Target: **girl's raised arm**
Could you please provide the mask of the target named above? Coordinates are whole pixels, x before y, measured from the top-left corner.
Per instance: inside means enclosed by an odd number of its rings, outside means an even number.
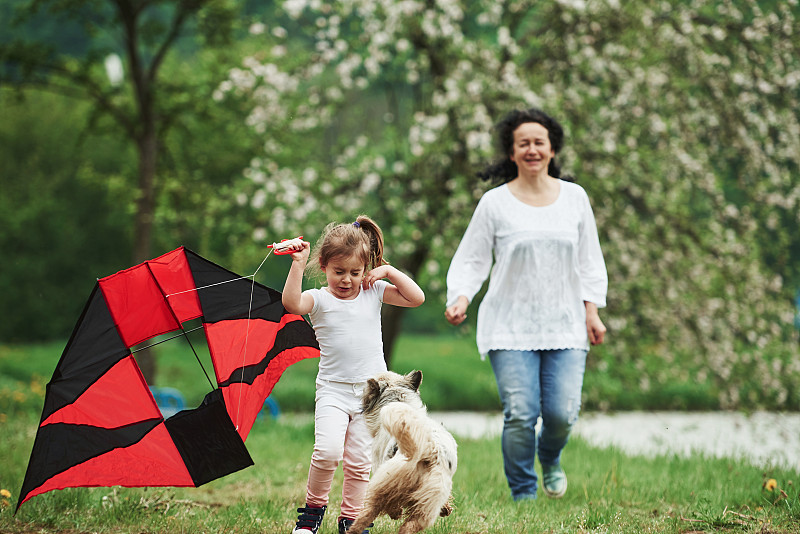
[[[288,312],[300,315],[309,313],[313,307],[314,301],[313,297],[309,294],[302,292],[302,284],[303,274],[308,258],[310,251],[310,243],[303,240],[301,249],[297,250],[291,254],[292,262],[285,284],[282,296],[282,303]]]
[[[388,286],[385,291],[383,297],[383,302],[387,304],[404,307],[416,307],[421,305],[425,300],[425,296],[423,290],[407,275],[393,266],[387,265],[383,265],[373,269],[366,274],[363,281],[364,287],[370,287],[378,280],[387,278],[392,285]]]

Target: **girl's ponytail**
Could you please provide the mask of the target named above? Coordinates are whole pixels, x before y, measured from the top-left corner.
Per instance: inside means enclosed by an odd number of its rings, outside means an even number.
[[[357,217],[353,225],[366,233],[368,237],[370,250],[368,264],[372,269],[388,263],[383,257],[384,249],[384,243],[383,234],[379,226],[369,217],[362,214]]]
[[[366,268],[374,268],[389,263],[383,258],[384,248],[383,233],[378,225],[369,217],[365,215],[359,215],[353,223],[331,223],[327,225],[317,243],[312,249],[306,268],[306,274],[310,277],[317,277],[332,259],[341,256],[348,257],[354,254],[363,261]]]

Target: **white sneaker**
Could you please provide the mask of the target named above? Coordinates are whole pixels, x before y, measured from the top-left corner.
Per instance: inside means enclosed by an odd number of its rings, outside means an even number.
[[[560,465],[542,465],[543,479],[542,489],[547,496],[553,498],[559,498],[563,497],[567,489],[568,483],[566,475]]]

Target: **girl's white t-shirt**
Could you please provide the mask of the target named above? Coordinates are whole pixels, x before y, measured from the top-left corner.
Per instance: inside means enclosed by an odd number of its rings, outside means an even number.
[[[589,349],[584,301],[594,302],[599,308],[606,306],[607,274],[589,198],[582,187],[574,183],[561,181],[559,196],[552,204],[542,207],[531,206],[517,199],[505,184],[485,193],[479,202],[451,263],[447,276],[447,306],[453,305],[461,294],[471,301],[480,289],[491,271],[489,287],[479,307],[477,323],[477,343],[480,354],[485,355],[491,350]]]
[[[379,280],[369,289],[361,289],[357,297],[351,300],[342,300],[332,295],[326,288],[308,290],[314,299],[314,304],[309,316],[320,347],[320,358],[318,378],[331,381],[351,383],[363,382],[377,374],[387,370],[383,349],[380,314],[383,296],[388,282]]]

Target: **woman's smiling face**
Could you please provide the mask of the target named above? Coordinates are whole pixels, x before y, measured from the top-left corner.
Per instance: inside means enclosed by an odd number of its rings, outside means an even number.
[[[343,300],[352,300],[358,296],[363,279],[365,275],[366,265],[355,254],[347,257],[343,256],[338,256],[331,259],[327,265],[321,267],[325,275],[328,286],[328,290],[336,297]]]
[[[528,122],[520,125],[513,133],[514,137],[513,151],[509,158],[516,163],[520,174],[531,174],[535,175],[547,172],[549,163],[555,154],[549,139],[549,132],[543,125],[533,122]]]

